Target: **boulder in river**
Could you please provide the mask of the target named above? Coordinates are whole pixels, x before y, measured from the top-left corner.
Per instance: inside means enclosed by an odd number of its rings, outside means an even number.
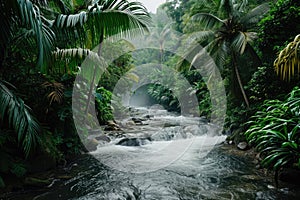
[[[89,151],[93,151],[97,150],[97,147],[99,143],[94,137],[93,139],[89,139],[85,144],[86,149]]]
[[[155,115],[150,115],[148,114],[142,117],[147,120],[155,117],[153,116]]]
[[[139,146],[143,145],[148,144],[152,141],[151,140],[150,138],[123,138],[125,139],[121,139],[116,145],[127,146]]]
[[[240,150],[247,150],[248,148],[249,147],[247,142],[241,142],[237,144],[237,148]]]
[[[137,125],[142,125],[143,123],[143,121],[142,123],[143,119],[137,118],[132,118],[132,121]]]
[[[169,127],[180,126],[180,123],[178,122],[166,122],[165,124],[164,122],[164,127]]]
[[[103,129],[106,131],[120,131],[121,130],[119,125],[114,122],[115,121],[109,120],[107,123],[106,127]]]
[[[94,138],[97,140],[98,141],[110,142],[111,140],[109,137],[103,134],[104,135],[100,135]]]

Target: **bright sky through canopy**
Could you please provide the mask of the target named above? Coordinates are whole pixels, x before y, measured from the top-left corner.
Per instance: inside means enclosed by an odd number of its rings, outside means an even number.
[[[143,3],[143,4],[148,10],[149,11],[153,13],[156,13],[156,9],[162,4],[166,2],[166,0],[136,0],[139,2]]]

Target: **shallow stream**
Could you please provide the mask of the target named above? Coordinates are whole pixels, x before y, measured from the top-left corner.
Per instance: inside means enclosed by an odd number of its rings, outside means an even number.
[[[276,190],[272,179],[255,169],[255,165],[250,158],[229,154],[222,143],[226,138],[217,127],[209,123],[203,118],[186,117],[180,116],[158,109],[135,108],[132,116],[138,124],[133,125],[129,118],[119,122],[123,127],[124,134],[115,137],[111,136],[112,141],[98,146],[97,150],[86,155],[76,161],[79,172],[74,178],[66,181],[59,181],[47,190],[32,193],[28,192],[10,197],[10,199],[23,199],[46,200],[64,199],[81,200],[95,199],[112,200],[136,200],[140,199],[155,200],[186,200],[203,199],[234,200],[259,199],[263,200],[270,199],[300,199],[300,193],[297,188],[291,188],[283,187]]]

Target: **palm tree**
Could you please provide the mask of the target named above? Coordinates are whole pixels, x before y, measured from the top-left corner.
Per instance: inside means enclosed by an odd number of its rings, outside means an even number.
[[[83,48],[92,48],[101,43],[105,37],[120,33],[129,35],[133,34],[134,29],[136,33],[146,31],[150,21],[150,17],[145,8],[140,2],[130,2],[126,0],[101,0],[89,1],[75,8],[69,8],[65,1],[59,0],[38,1],[36,0],[13,0],[11,1],[5,1],[0,3],[1,18],[0,27],[1,34],[0,39],[0,45],[1,51],[0,58],[1,65],[5,56],[6,48],[10,45],[16,43],[13,41],[25,42],[30,45],[38,48],[38,65],[43,73],[47,73],[48,69],[47,63],[50,59],[52,51],[57,47],[64,48],[72,46],[78,48],[78,44]],[[51,1],[58,5],[57,9],[52,10],[46,2]],[[92,46],[85,44],[90,42]],[[53,11],[59,9],[61,12]],[[102,50],[99,47],[99,53]],[[71,45],[69,41],[72,41]]]
[[[106,37],[118,34],[130,36],[137,33],[143,33],[144,31],[148,31],[148,27],[150,24],[150,17],[146,9],[141,3],[137,2],[130,2],[126,0],[96,0],[89,6],[87,11],[82,11],[76,14],[67,15],[61,14],[57,16],[53,24],[58,27],[63,28],[68,28],[73,27],[81,32],[89,33],[85,38],[91,38],[91,42],[94,47],[99,44],[98,51],[98,56],[100,60],[102,49],[102,43]],[[89,106],[91,99],[93,90],[95,85],[96,68],[94,65],[94,71],[89,92],[86,109],[86,113],[88,112]],[[74,51],[69,51],[71,54],[76,55],[82,52],[82,48]]]
[[[293,76],[297,76],[299,79],[300,67],[300,34],[295,37],[294,41],[290,42],[279,54],[277,58],[274,63],[276,73],[279,75],[282,80],[290,81]]]
[[[73,10],[80,12],[76,14],[70,14],[71,10],[67,6],[62,0],[51,0],[59,6],[61,13],[57,13],[47,6],[47,1],[29,0],[12,0],[10,1],[1,1],[0,6],[0,29],[1,33],[0,38],[0,47],[1,51],[0,58],[0,68],[5,58],[7,49],[17,41],[21,42],[34,47],[38,50],[37,63],[41,72],[46,73],[48,69],[47,63],[52,55],[56,45],[61,44],[68,48],[75,43],[75,49],[63,51],[60,55],[87,55],[92,53],[89,49],[84,49],[78,48],[78,40],[80,45],[85,48],[84,41],[88,39],[92,40],[92,44],[97,44],[102,42],[105,37],[119,33],[128,34],[132,34],[131,30],[134,29],[136,33],[146,31],[150,18],[145,8],[139,2],[129,2],[126,0],[97,0],[90,4],[87,9],[81,10],[84,6]],[[9,125],[18,133],[18,141],[22,143],[26,155],[28,155],[30,150],[37,144],[39,128],[37,121],[32,116],[29,111],[21,99],[17,97],[1,82],[0,85],[0,117],[3,119],[7,117]],[[72,37],[76,39],[73,43],[69,44],[60,41],[62,33],[67,33],[64,37]],[[98,57],[101,57],[101,45],[98,52]]]
[[[191,19],[191,23],[201,23],[203,28],[203,29],[191,35],[198,42],[205,45],[205,49],[215,61],[221,69],[227,58],[231,59],[233,68],[230,70],[235,73],[235,74],[241,93],[248,108],[249,106],[249,102],[246,94],[244,90],[243,85],[239,71],[238,60],[239,56],[249,51],[257,59],[259,58],[250,44],[256,37],[255,29],[259,21],[268,10],[268,4],[263,4],[246,13],[245,10],[246,0],[239,4],[234,4],[235,0],[222,0],[220,6],[222,10],[221,14],[227,18],[221,20],[218,16],[208,13],[199,13],[194,15]],[[203,55],[203,52],[196,52],[194,48],[186,54],[186,57],[194,57],[194,62]]]

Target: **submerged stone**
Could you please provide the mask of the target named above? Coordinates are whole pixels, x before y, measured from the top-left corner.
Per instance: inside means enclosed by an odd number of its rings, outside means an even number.
[[[121,139],[116,145],[127,146],[139,146],[147,144],[149,144],[151,140],[150,138],[123,138],[125,139]]]

